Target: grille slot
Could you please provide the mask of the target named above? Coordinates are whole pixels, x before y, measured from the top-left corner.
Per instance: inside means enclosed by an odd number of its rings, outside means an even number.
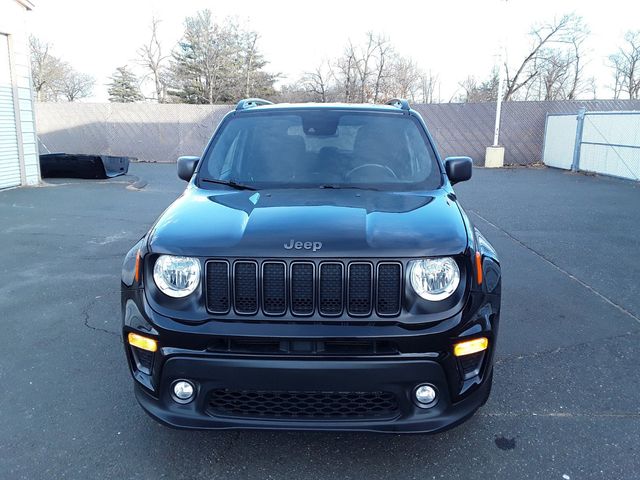
[[[357,316],[366,316],[370,314],[372,309],[372,264],[361,262],[354,262],[349,265],[348,286],[348,311],[350,315]]]
[[[348,420],[352,419],[389,418],[397,416],[399,412],[397,397],[393,393],[380,391],[372,392],[332,392],[310,391],[259,391],[218,389],[211,392],[207,409],[207,413],[213,416],[225,416],[259,418],[323,419]]]
[[[291,266],[291,310],[294,315],[309,315],[313,313],[314,307],[314,264],[309,262],[294,262]]]
[[[376,305],[377,313],[382,316],[391,316],[399,314],[401,305],[401,292],[402,286],[401,273],[402,269],[400,263],[379,263],[377,269],[377,290]]]
[[[234,304],[236,312],[240,314],[253,314],[257,313],[258,305],[257,263],[250,261],[237,261],[234,265]]]
[[[207,300],[207,307],[210,312],[223,314],[230,310],[229,264],[225,261],[210,261],[206,263]]]
[[[286,300],[286,277],[285,279],[286,265],[284,262],[264,262],[262,266],[262,282],[263,304],[263,309],[266,314],[273,315],[281,315],[285,313],[287,307]]]
[[[329,316],[333,316],[340,315],[343,310],[343,292],[344,288],[343,281],[343,267],[341,263],[325,262],[320,265],[319,286],[319,311],[322,315]]]

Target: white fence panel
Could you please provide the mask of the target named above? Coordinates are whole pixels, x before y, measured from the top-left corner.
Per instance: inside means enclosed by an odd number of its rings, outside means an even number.
[[[635,180],[640,180],[640,147],[636,149],[612,146],[587,144],[583,143],[581,147],[580,162],[580,170]]]
[[[582,170],[636,180],[640,180],[640,112],[609,112],[605,113],[593,112],[585,115],[581,145],[579,169]]]
[[[574,113],[569,115],[551,115],[547,116],[544,144],[543,151],[543,161],[545,165],[558,168],[567,169],[571,169],[576,138],[577,118]]]

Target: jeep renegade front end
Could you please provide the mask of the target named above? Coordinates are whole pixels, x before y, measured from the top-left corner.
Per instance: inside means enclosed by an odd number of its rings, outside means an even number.
[[[471,178],[471,159],[455,156],[442,161],[420,115],[401,99],[386,105],[295,104],[278,106],[258,99],[243,100],[221,122],[201,157],[180,157],[177,172],[189,185],[126,256],[122,276],[123,339],[138,401],[147,413],[164,424],[182,428],[357,430],[389,432],[436,432],[467,420],[486,400],[490,391],[500,309],[501,271],[495,250],[470,222],[457,200],[452,184]]]

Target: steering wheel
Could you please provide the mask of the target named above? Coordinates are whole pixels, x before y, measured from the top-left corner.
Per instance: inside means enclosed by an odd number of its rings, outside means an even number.
[[[393,170],[387,166],[379,164],[369,163],[355,167],[345,174],[345,178],[348,178],[355,173],[355,172],[364,168],[375,168],[383,170],[387,174],[391,176],[395,179],[397,179],[397,176]]]

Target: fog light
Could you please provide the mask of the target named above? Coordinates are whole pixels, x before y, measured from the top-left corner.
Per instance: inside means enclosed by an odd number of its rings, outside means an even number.
[[[437,398],[437,394],[436,390],[433,386],[425,384],[417,387],[415,391],[415,397],[420,407],[427,408],[432,406],[436,404]]]
[[[194,385],[190,382],[185,380],[179,380],[173,383],[172,390],[173,398],[176,402],[184,404],[188,403],[194,398],[195,394],[195,389]]]

